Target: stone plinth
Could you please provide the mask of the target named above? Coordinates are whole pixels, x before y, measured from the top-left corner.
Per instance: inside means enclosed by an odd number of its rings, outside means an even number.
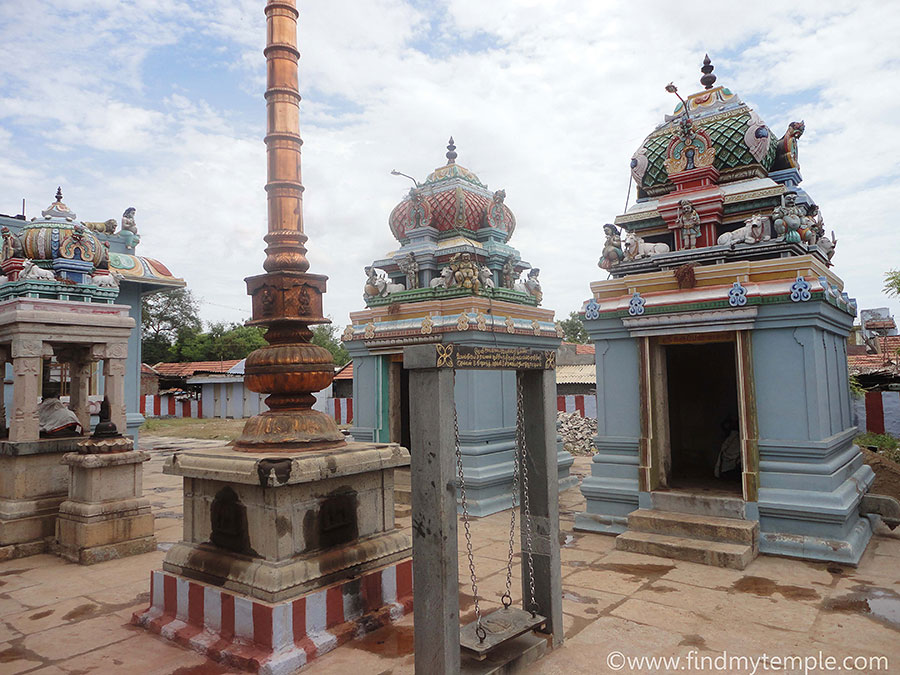
[[[60,505],[67,497],[68,469],[61,462],[64,454],[76,450],[80,437],[57,439],[46,439],[24,442],[0,441],[0,561],[45,552],[54,535],[56,519]]]
[[[129,451],[92,454],[68,453],[62,459],[69,468],[69,497],[60,505],[56,528],[55,552],[68,560],[82,564],[90,564],[155,550],[154,523],[148,499],[142,497],[142,464],[151,457],[146,451]],[[101,443],[109,443],[112,439],[102,439]]]
[[[169,550],[163,565],[164,571],[271,603],[289,601],[311,591],[361,575],[411,555],[411,540],[394,525],[393,468],[410,464],[408,451],[396,444],[351,443],[346,450],[264,455],[243,453],[227,448],[181,452],[169,458],[163,472],[184,476],[184,539]]]

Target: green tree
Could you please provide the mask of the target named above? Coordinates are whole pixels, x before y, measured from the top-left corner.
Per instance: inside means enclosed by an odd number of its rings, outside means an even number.
[[[240,359],[244,358],[251,352],[267,344],[264,338],[265,330],[255,326],[246,326],[235,323],[214,322],[209,324],[206,332],[199,332],[188,330],[180,331],[174,343],[169,349],[168,356],[172,361],[216,361]]]
[[[337,366],[343,366],[351,360],[348,352],[341,341],[339,335],[339,329],[334,323],[317,325],[312,328],[313,336],[311,342],[328,350],[332,355]]]
[[[884,287],[883,290],[887,295],[894,297],[900,296],[900,269],[892,269],[885,273]]]
[[[188,335],[199,333],[202,329],[198,311],[198,304],[190,291],[185,288],[179,288],[168,291],[144,296],[142,300],[142,360],[150,364],[171,360],[171,349],[176,340],[186,340]]]
[[[589,337],[585,328],[582,317],[578,312],[572,311],[568,319],[562,320],[557,322],[557,326],[561,328],[564,334],[563,340],[574,343],[581,344],[585,344],[589,342]]]

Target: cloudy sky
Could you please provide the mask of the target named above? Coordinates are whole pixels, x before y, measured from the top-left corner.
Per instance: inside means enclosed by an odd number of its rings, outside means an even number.
[[[699,64],[708,51],[720,80],[753,106],[778,136],[796,118],[807,122],[799,153],[805,188],[821,207],[827,229],[837,232],[836,270],[861,307],[890,306],[900,319],[900,304],[881,293],[883,271],[900,265],[900,234],[896,225],[900,193],[900,40],[900,6],[892,2],[708,2],[561,0],[300,0],[300,75],[306,222],[312,271],[330,276],[326,310],[341,327],[362,304],[363,267],[395,247],[386,218],[410,185],[389,172],[394,168],[420,178],[443,163],[447,136],[455,136],[460,162],[494,189],[504,188],[519,225],[512,244],[541,271],[545,305],[565,316],[589,296],[589,282],[607,276],[596,266],[603,240],[601,227],[625,207],[631,154],[676,101],[662,87],[673,80],[684,94],[698,90]],[[262,272],[265,220],[264,0],[0,0],[0,213],[17,214],[25,197],[29,218],[49,204],[58,185],[81,220],[105,220],[134,205],[143,241],[138,252],[161,260],[195,292],[205,320],[242,321],[250,317],[243,277]]]

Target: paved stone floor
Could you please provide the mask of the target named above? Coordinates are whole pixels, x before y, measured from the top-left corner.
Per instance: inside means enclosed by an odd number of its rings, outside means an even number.
[[[900,672],[900,536],[883,528],[873,540],[858,568],[761,556],[742,572],[616,551],[613,537],[572,532],[574,513],[583,509],[583,499],[576,487],[561,497],[561,527],[565,536],[562,552],[566,643],[529,669],[532,673],[691,672],[751,673],[753,667],[741,661],[722,662],[725,657],[819,658],[821,662],[780,669],[776,660],[757,667],[756,672],[826,672],[826,657],[857,657],[857,672]],[[198,675],[234,672],[128,624],[132,613],[148,604],[149,572],[160,567],[164,552],[182,533],[180,479],[161,474],[163,459],[177,448],[209,446],[219,442],[148,437],[140,445],[153,453],[145,468],[145,491],[154,506],[159,551],[82,568],[48,554],[0,563],[0,673],[68,674],[103,673]],[[323,656],[310,665],[309,672],[346,675],[413,673],[412,621],[411,616]],[[496,608],[504,588],[508,514],[502,513],[473,522],[473,536],[483,609]],[[475,618],[464,558],[460,560],[462,620]],[[625,658],[646,657],[681,658],[679,663],[626,663]],[[575,472],[588,473],[588,458],[577,458]],[[868,660],[886,656],[888,665]],[[513,591],[518,588],[519,576],[514,574]]]

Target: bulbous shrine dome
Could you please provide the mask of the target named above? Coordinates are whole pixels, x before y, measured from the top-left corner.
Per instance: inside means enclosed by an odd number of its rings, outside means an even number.
[[[720,183],[767,176],[770,171],[797,166],[792,139],[802,134],[802,126],[790,129],[782,138],[777,138],[754,110],[741,100],[739,96],[724,86],[713,87],[716,77],[712,72],[713,68],[706,55],[701,82],[706,88],[681,100],[673,112],[643,142],[631,159],[631,171],[641,197],[657,197],[674,190],[670,175],[687,169],[711,166],[718,170]],[[686,150],[684,140],[687,136],[693,139]],[[677,93],[677,89],[671,84],[666,87],[672,93]]]
[[[389,217],[389,224],[394,235],[401,243],[406,243],[413,231],[431,227],[438,232],[438,239],[458,235],[490,235],[506,243],[512,235],[516,224],[514,213],[504,204],[505,190],[491,192],[474,173],[456,163],[456,148],[451,137],[448,147],[447,164],[434,170],[424,182],[411,189],[403,201],[394,208]]]

